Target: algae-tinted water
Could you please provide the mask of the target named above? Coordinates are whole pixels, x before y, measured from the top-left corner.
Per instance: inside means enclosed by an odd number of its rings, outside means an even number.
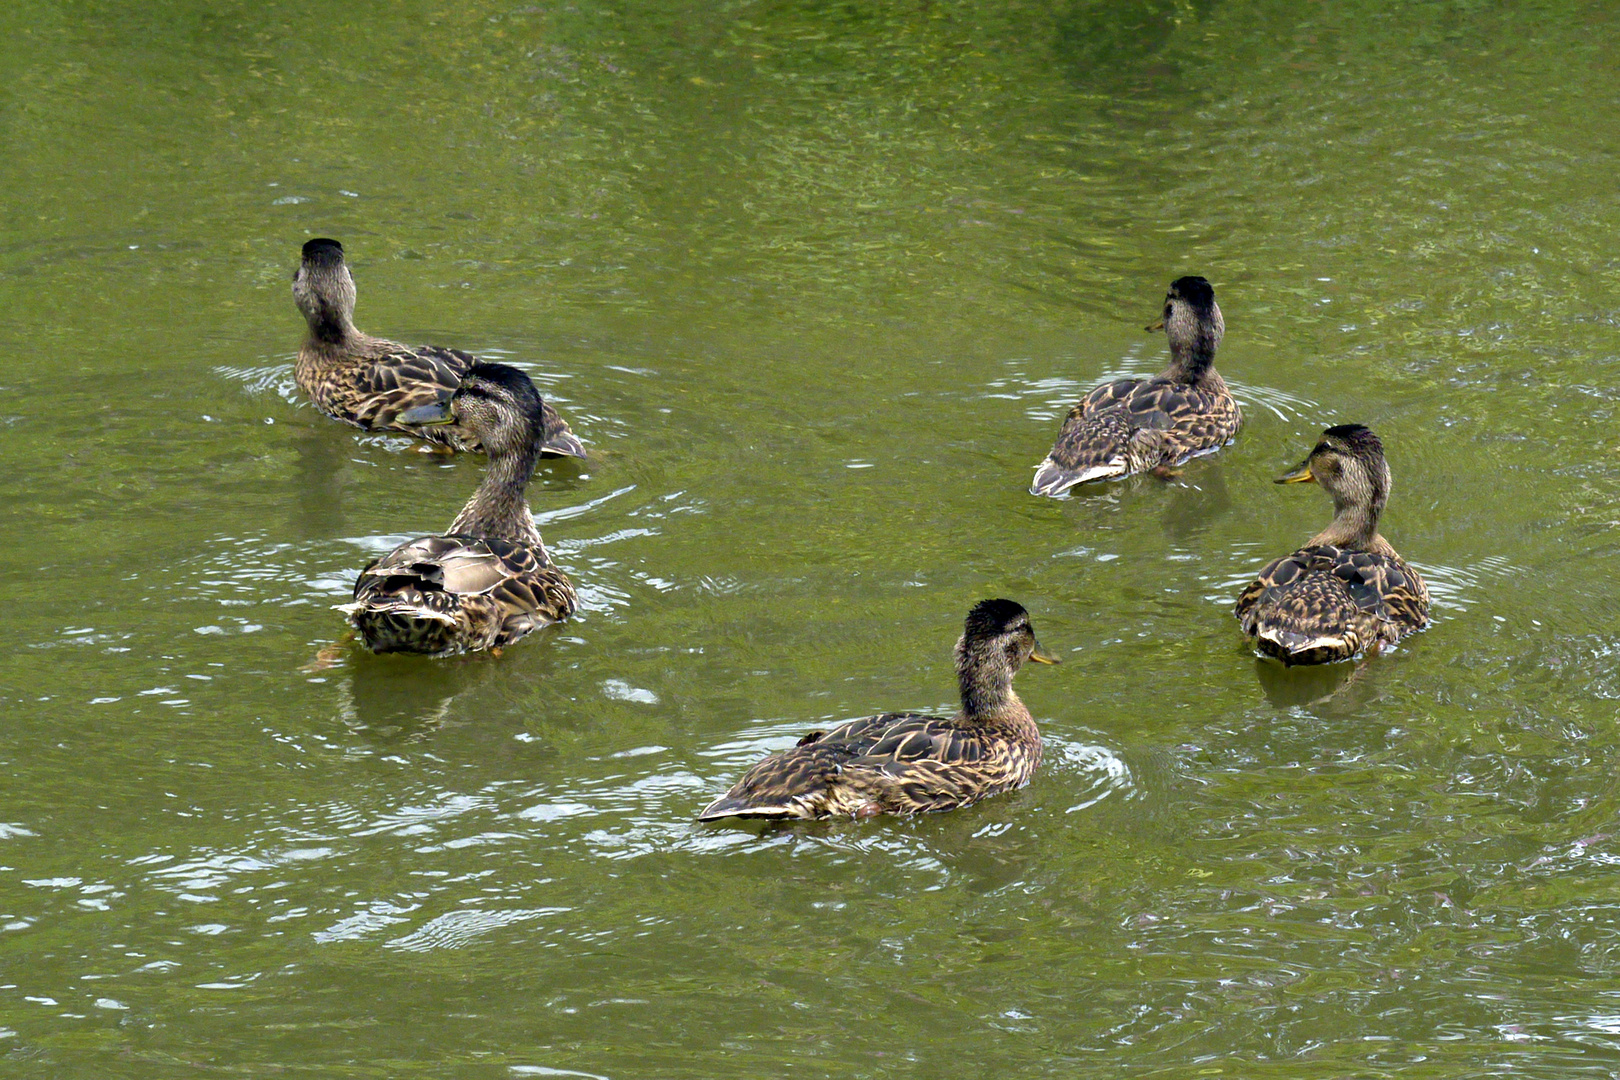
[[[0,162],[5,649],[0,665],[0,1071],[19,1076],[858,1076],[1609,1077],[1620,1063],[1617,707],[1620,333],[1620,14],[1599,3],[496,4],[160,5],[22,2],[1,14]],[[301,323],[287,289],[301,242],[333,234],[349,249],[366,330],[470,349],[528,367],[594,451],[589,464],[546,464],[530,493],[545,536],[582,595],[581,618],[493,657],[434,662],[360,656],[308,673],[359,565],[405,536],[444,527],[481,475],[478,459],[441,460],[320,418],[290,390]],[[952,707],[950,648],[969,604],[988,594],[1021,600],[1064,667],[1026,671],[1018,684],[1048,736],[1047,761],[1029,789],[948,816],[770,831],[697,827],[691,817],[751,760],[816,725],[881,709]],[[1320,491],[1270,485],[1331,422],[1378,430],[1396,477],[1384,531],[1434,586],[1436,625],[1360,670],[1283,676],[1247,654],[1228,609],[1243,581],[1327,520]],[[1219,362],[1249,415],[1238,443],[1171,483],[1132,482],[1049,502],[1024,492],[1066,406],[1101,378],[1161,367],[1165,341],[1141,332],[1180,273],[1213,280],[1229,326]]]

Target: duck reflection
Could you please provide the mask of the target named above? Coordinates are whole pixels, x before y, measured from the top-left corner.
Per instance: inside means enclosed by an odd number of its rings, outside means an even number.
[[[372,655],[349,634],[322,648],[316,661],[304,670],[328,673],[342,693],[336,718],[354,733],[375,742],[391,745],[419,741],[452,728],[477,727],[505,742],[528,722],[543,715],[548,727],[573,728],[585,719],[548,705],[544,688],[560,660],[529,647],[557,635],[565,627],[551,626],[536,631],[523,641],[521,657],[512,649],[500,656],[482,653],[429,660],[405,654]]]
[[[389,742],[419,740],[447,726],[456,724],[467,711],[454,709],[457,698],[475,691],[492,677],[500,663],[495,658],[471,655],[424,664],[420,658],[393,655],[369,656],[356,646],[345,684],[348,693],[340,708],[339,719],[354,732]]]
[[[338,441],[311,425],[303,425],[296,439],[296,481],[292,503],[292,525],[305,537],[313,539],[345,535],[344,492],[344,477],[349,466],[348,457],[353,451],[352,440]]]
[[[1331,664],[1286,666],[1271,659],[1256,657],[1254,661],[1256,677],[1268,703],[1279,709],[1332,704],[1336,709],[1360,705],[1371,695],[1373,687],[1365,660]]]
[[[1162,57],[1178,31],[1194,30],[1209,19],[1217,4],[1212,0],[1072,0],[1056,18],[1054,52],[1063,70],[1077,85],[1114,87],[1146,80],[1156,84],[1178,85],[1182,74],[1179,64]]]
[[[1223,467],[1219,462],[1209,461],[1187,466],[1182,475],[1171,482],[1171,491],[1162,516],[1162,527],[1167,538],[1178,543],[1185,543],[1202,535],[1220,518],[1230,511],[1232,504],[1225,484]]]

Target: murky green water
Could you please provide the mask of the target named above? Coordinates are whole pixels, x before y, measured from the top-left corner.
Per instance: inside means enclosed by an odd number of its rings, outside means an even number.
[[[0,16],[0,220],[5,652],[0,664],[0,1071],[9,1076],[855,1076],[1610,1077],[1620,1065],[1620,738],[1620,442],[1614,434],[1620,379],[1620,12],[1607,3],[1126,3],[922,4],[150,5],[20,2]],[[443,462],[319,418],[289,388],[301,324],[287,287],[303,239],[345,241],[367,330],[468,348],[530,367],[595,453],[588,465],[547,464],[531,495],[547,539],[581,591],[582,617],[494,658],[433,662],[363,657],[307,674],[359,566],[404,536],[444,527],[479,477],[477,459]],[[950,646],[973,599],[1013,596],[1067,664],[1019,680],[1048,738],[1047,762],[1029,789],[949,816],[758,833],[690,821],[747,763],[813,725],[885,708],[950,708]],[[1357,420],[1385,437],[1397,483],[1384,531],[1432,583],[1436,625],[1345,680],[1278,676],[1246,654],[1228,605],[1255,568],[1327,520],[1322,493],[1270,485],[1326,424]],[[1024,492],[1067,404],[1104,376],[1158,369],[1165,341],[1142,333],[1171,277],[1209,275],[1229,323],[1220,365],[1250,416],[1239,442],[1174,485],[1136,481],[1054,502]]]

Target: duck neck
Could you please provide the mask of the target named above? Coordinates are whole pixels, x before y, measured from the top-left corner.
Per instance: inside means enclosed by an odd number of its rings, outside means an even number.
[[[973,720],[993,720],[1025,713],[1023,705],[1012,688],[1012,674],[1002,665],[959,644],[957,652],[957,670],[963,718]]]
[[[1349,501],[1335,497],[1335,516],[1332,522],[1311,541],[1311,546],[1330,544],[1337,547],[1355,550],[1371,550],[1380,543],[1377,531],[1380,508],[1375,504],[1369,504],[1363,501]]]
[[[541,547],[541,540],[525,497],[525,490],[539,458],[539,440],[530,440],[522,450],[505,452],[491,456],[484,480],[449,528],[451,534],[491,537]]]
[[[355,344],[365,337],[355,327],[349,314],[343,310],[324,307],[307,316],[310,340],[318,345],[334,347],[342,347]]]
[[[1171,364],[1166,374],[1172,381],[1189,384],[1196,384],[1206,379],[1212,371],[1220,336],[1213,327],[1200,324],[1189,340],[1171,340]]]

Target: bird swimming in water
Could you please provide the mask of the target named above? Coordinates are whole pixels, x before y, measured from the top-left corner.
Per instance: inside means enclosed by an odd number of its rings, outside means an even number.
[[[1156,377],[1117,380],[1097,387],[1069,411],[1053,448],[1037,467],[1030,493],[1054,497],[1083,482],[1118,479],[1146,471],[1163,473],[1189,459],[1216,451],[1232,440],[1242,423],[1241,411],[1213,363],[1224,332],[1224,321],[1208,280],[1188,275],[1172,282],[1166,295],[1163,321],[1146,329],[1165,328],[1172,363]]]
[[[449,399],[478,358],[462,351],[434,346],[413,347],[363,333],[352,323],[357,292],[340,243],[327,237],[306,241],[292,287],[295,303],[306,318],[309,333],[298,354],[294,380],[321,412],[364,430],[401,432],[452,450],[481,451],[477,439],[463,430],[408,423],[403,417],[410,410]],[[586,457],[585,448],[554,408],[542,400],[544,435],[542,455]]]
[[[807,733],[794,747],[774,753],[752,767],[725,795],[711,803],[698,817],[702,822],[730,818],[801,819],[940,811],[965,806],[987,796],[1025,785],[1041,761],[1042,741],[1032,716],[1012,688],[1013,677],[1027,660],[1053,665],[1059,661],[1040,650],[1026,610],[1012,600],[981,600],[969,613],[955,651],[962,710],[950,719],[914,713],[888,713],[851,721],[827,731]]]

